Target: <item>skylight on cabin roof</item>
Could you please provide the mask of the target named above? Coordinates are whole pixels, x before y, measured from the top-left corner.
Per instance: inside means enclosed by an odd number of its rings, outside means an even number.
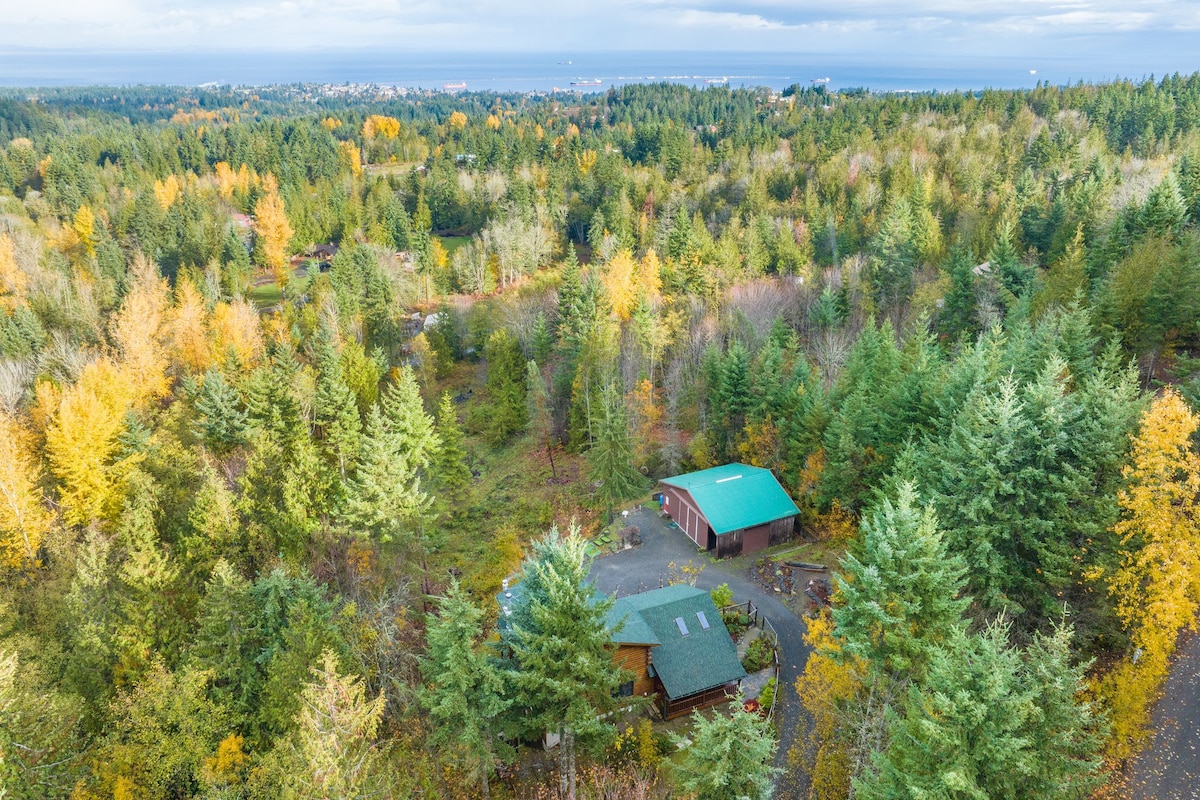
[[[696,615],[703,630],[708,630],[710,627],[709,623],[703,611],[697,611]]]
[[[689,636],[689,631],[683,618],[678,616],[675,621],[680,631],[682,636]]]

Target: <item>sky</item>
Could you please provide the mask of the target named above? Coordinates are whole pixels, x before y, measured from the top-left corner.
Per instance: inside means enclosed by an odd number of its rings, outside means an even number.
[[[301,50],[311,49],[392,48],[416,51],[556,52],[622,50],[765,51],[941,59],[960,57],[1052,56],[1135,63],[1150,59],[1159,67],[1188,72],[1200,69],[1200,3],[1195,0],[856,0],[761,0],[755,3],[708,0],[17,0],[6,4],[0,47],[128,51]]]

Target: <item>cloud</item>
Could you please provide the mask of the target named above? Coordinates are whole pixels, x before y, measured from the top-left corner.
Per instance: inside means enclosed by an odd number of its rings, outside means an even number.
[[[902,3],[891,0],[611,0],[357,0],[42,0],[12,4],[0,33],[0,45],[105,49],[196,50],[215,49],[288,50],[387,47],[419,51],[503,50],[529,52],[624,49],[775,50],[838,54],[844,56],[955,52],[976,56],[1031,52],[1055,53],[1062,41],[1089,42],[1097,59],[1122,49],[1128,38],[1200,30],[1200,5],[1174,0],[912,0]],[[1191,48],[1172,38],[1164,47],[1178,48],[1180,60],[1190,59]]]
[[[773,20],[767,19],[757,14],[747,14],[730,11],[712,11],[697,9],[686,9],[676,14],[672,12],[675,24],[685,27],[694,27],[699,26],[741,31],[748,30],[773,30],[798,29],[798,26],[792,26]]]

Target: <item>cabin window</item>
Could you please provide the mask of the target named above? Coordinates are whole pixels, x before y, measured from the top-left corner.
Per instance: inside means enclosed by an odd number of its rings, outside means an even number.
[[[631,680],[620,685],[618,696],[621,697],[631,697],[634,692],[634,681]]]

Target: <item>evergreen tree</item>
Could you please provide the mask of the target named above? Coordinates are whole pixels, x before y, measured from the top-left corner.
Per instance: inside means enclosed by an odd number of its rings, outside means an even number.
[[[1034,317],[1040,317],[1047,309],[1057,306],[1065,308],[1078,299],[1086,298],[1089,289],[1086,268],[1087,255],[1083,237],[1083,228],[1080,224],[1073,240],[1059,259],[1054,262],[1047,274],[1043,285],[1034,298],[1033,311]]]
[[[177,611],[169,606],[178,572],[173,562],[162,546],[154,517],[159,508],[152,480],[138,470],[131,478],[131,490],[122,509],[116,532],[118,542],[125,554],[120,568],[122,625],[119,632],[122,666],[124,670],[135,674],[146,667],[150,653],[182,639],[182,631],[171,630],[168,625],[180,621]]]
[[[518,343],[503,328],[490,334],[485,347],[485,356],[488,365],[486,388],[489,401],[486,431],[489,440],[494,444],[504,443],[526,426],[526,365]]]
[[[303,687],[295,727],[281,776],[288,790],[284,797],[305,798],[362,797],[385,794],[389,782],[385,765],[386,750],[378,740],[385,704],[382,692],[369,700],[360,676],[343,674],[339,669],[336,653],[326,649],[321,656],[319,665],[313,665],[310,681]]]
[[[404,530],[430,505],[430,498],[421,485],[422,468],[416,454],[403,448],[401,439],[395,434],[389,421],[379,406],[374,406],[368,414],[357,469],[348,484],[348,496],[342,519],[363,534],[377,536],[387,542]]]
[[[1173,173],[1168,172],[1163,179],[1148,196],[1140,211],[1138,221],[1140,229],[1145,232],[1158,234],[1170,237],[1178,234],[1188,219],[1188,207]]]
[[[431,469],[437,491],[437,499],[455,514],[465,497],[472,476],[468,465],[463,433],[457,419],[457,413],[449,392],[443,392],[437,413],[436,432],[440,445],[433,457]]]
[[[881,312],[898,313],[901,305],[912,293],[917,254],[914,237],[912,209],[907,198],[900,198],[892,206],[885,217],[878,233],[872,243],[872,253],[868,262],[868,273],[877,307]]]
[[[613,646],[606,619],[613,600],[597,598],[588,577],[588,566],[584,541],[575,529],[564,539],[555,527],[535,545],[522,566],[520,601],[509,618],[510,630],[505,640],[514,664],[508,675],[516,691],[515,707],[523,710],[525,731],[538,735],[552,730],[561,733],[562,761],[560,789],[570,800],[576,799],[575,738],[609,727],[599,715],[617,706],[617,691],[627,673],[613,667]]]
[[[746,414],[752,403],[750,387],[750,356],[744,345],[735,339],[721,360],[710,395],[715,417],[720,421],[715,427],[716,435],[714,445],[724,460],[736,458],[737,438],[745,426]]]
[[[227,232],[221,249],[222,270],[221,268],[222,289],[229,298],[241,297],[248,289],[252,266],[249,251],[235,229],[231,227]]]
[[[361,447],[362,427],[355,396],[344,379],[341,361],[333,342],[333,332],[324,327],[318,333],[316,350],[317,384],[314,398],[315,436],[320,450],[327,464],[336,469],[340,484],[345,480]]]
[[[777,745],[775,733],[768,722],[758,714],[744,709],[741,694],[734,697],[732,714],[717,713],[710,718],[698,712],[692,715],[693,729],[690,742],[683,746],[684,759],[676,770],[680,789],[697,800],[768,800],[772,795],[776,770],[771,764]]]
[[[973,339],[980,331],[977,313],[978,302],[976,293],[974,269],[974,258],[970,250],[962,247],[955,247],[951,252],[946,268],[950,281],[950,286],[945,295],[942,309],[938,312],[937,325],[942,335],[953,341],[964,336]]]
[[[329,479],[319,464],[319,459],[294,386],[299,370],[292,349],[278,348],[268,364],[259,367],[250,377],[247,404],[250,451],[245,470],[239,480],[242,490],[240,504],[252,527],[251,541],[272,556],[280,551],[292,552],[303,546],[318,523],[317,516],[327,510]]]
[[[225,380],[221,371],[214,368],[206,372],[194,400],[196,415],[192,423],[193,433],[218,453],[225,453],[245,441],[247,416],[241,407],[241,400],[236,389]]]
[[[889,712],[890,741],[885,751],[877,755],[869,771],[854,781],[855,795],[866,800],[894,800],[932,797],[1031,800],[1048,797],[1087,798],[1098,783],[1099,760],[1095,753],[1101,730],[1089,705],[1074,703],[1074,697],[1084,686],[1082,671],[1070,666],[1068,652],[1052,640],[1041,640],[1025,656],[1007,644],[1008,626],[993,622],[978,636],[959,631],[944,645],[933,649],[926,679],[910,687],[901,710]]]
[[[490,798],[489,778],[493,771],[497,745],[494,728],[498,717],[508,709],[510,701],[504,697],[502,675],[481,645],[484,638],[483,612],[474,606],[456,581],[452,583],[445,596],[439,600],[439,613],[428,617],[426,636],[428,650],[420,665],[426,682],[421,691],[421,702],[434,724],[432,742],[478,781],[484,798]]]
[[[1012,311],[1016,306],[1018,301],[1032,288],[1035,275],[1034,269],[1022,262],[1013,239],[1013,225],[1007,221],[1002,227],[987,257],[991,273],[996,276],[1003,291],[1002,300],[1006,309]]]
[[[591,478],[600,484],[599,499],[610,518],[617,503],[635,496],[645,489],[645,479],[633,466],[633,450],[623,400],[611,384],[604,392],[599,416],[596,422],[595,437],[588,453]]]
[[[886,673],[900,675],[921,674],[932,648],[949,640],[962,627],[962,616],[969,601],[960,595],[965,585],[966,568],[960,557],[948,554],[932,507],[920,509],[914,486],[902,483],[895,501],[888,497],[863,517],[861,537],[842,563],[843,575],[836,578],[842,602],[832,611],[838,633],[845,641],[843,652],[849,656],[863,659]]]

